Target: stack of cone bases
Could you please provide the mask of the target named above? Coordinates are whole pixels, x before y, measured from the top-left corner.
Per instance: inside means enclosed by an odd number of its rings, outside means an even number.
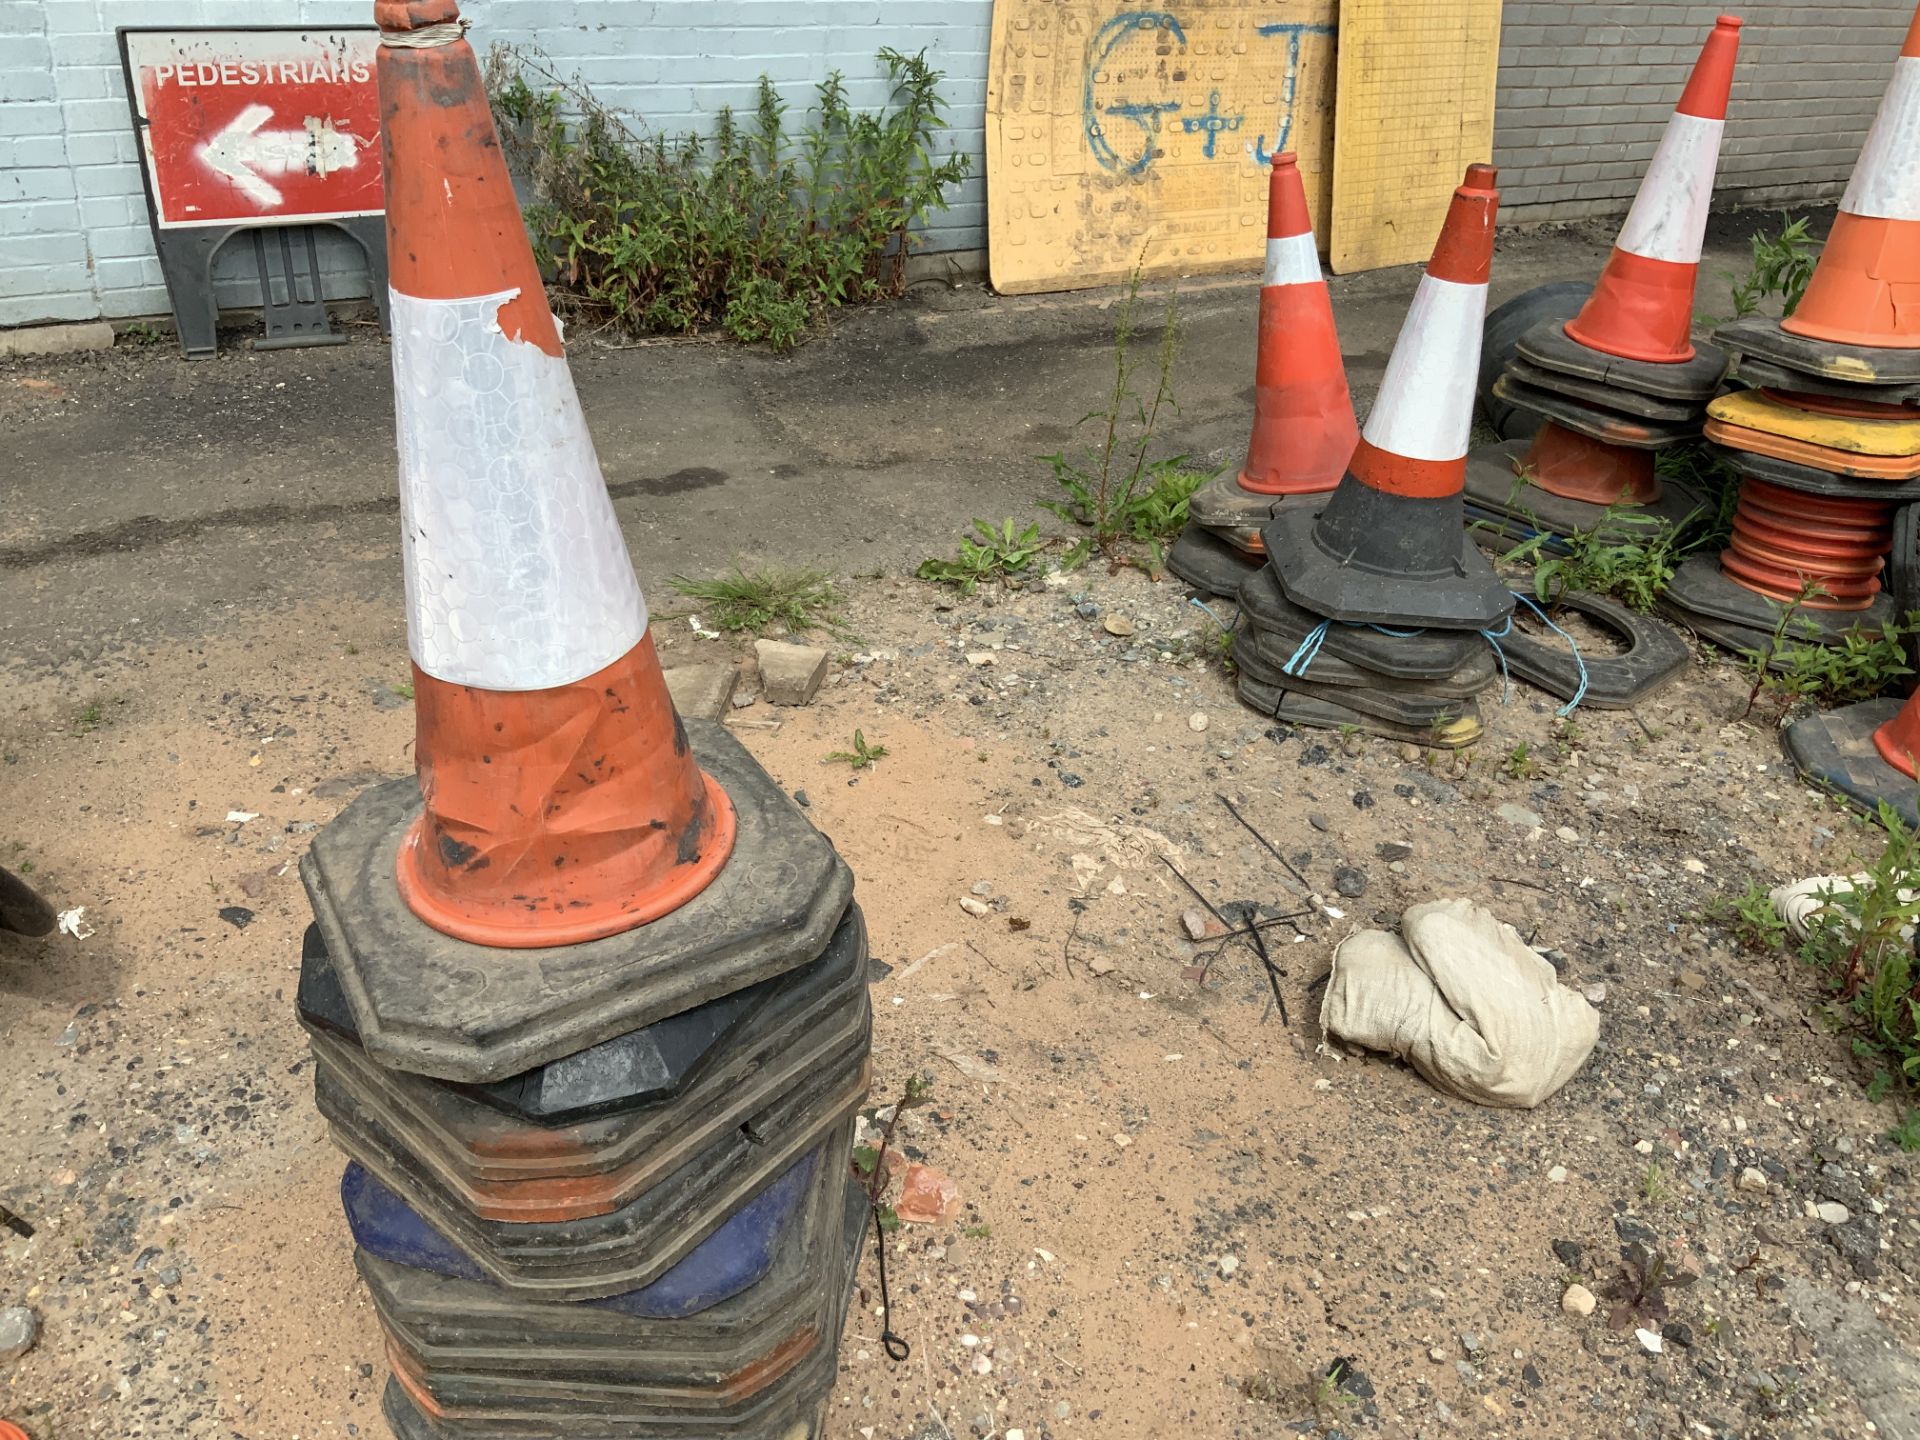
[[[1241,699],[1263,713],[1298,724],[1345,727],[1446,749],[1471,743],[1481,733],[1477,696],[1499,677],[1493,652],[1480,631],[1504,623],[1513,598],[1463,536],[1460,491],[1498,199],[1492,166],[1472,166],[1459,187],[1389,363],[1379,398],[1332,491],[1280,510],[1261,527],[1268,563],[1245,579],[1237,594],[1240,616],[1233,647]]]
[[[1704,431],[1711,448],[1741,476],[1732,542],[1720,555],[1695,556],[1680,567],[1664,603],[1708,638],[1735,649],[1762,649],[1780,623],[1804,643],[1838,643],[1849,631],[1878,629],[1920,603],[1913,554],[1894,553],[1894,511],[1920,500],[1920,185],[1909,154],[1920,127],[1920,11],[1916,13],[1826,244],[1800,302],[1786,318],[1749,317],[1719,327],[1714,338],[1731,354],[1737,389],[1712,401]]]
[[[1195,588],[1229,598],[1263,561],[1260,527],[1283,506],[1313,504],[1339,483],[1358,436],[1327,285],[1321,269],[1296,156],[1288,151],[1273,157],[1270,173],[1268,239],[1260,304],[1253,430],[1244,464],[1213,478],[1188,498],[1189,523],[1168,555],[1168,569]]]
[[[802,1436],[819,1433],[868,1208],[850,1169],[853,1116],[868,1088],[867,940],[846,867],[785,793],[717,723],[677,716],[495,136],[477,61],[452,0],[383,0],[377,6],[406,593],[415,685],[417,776],[369,788],[318,834],[300,869],[316,917],[303,948],[297,1011],[313,1048],[316,1102],[349,1161],[341,1187],[348,1231],[387,1338],[387,1420],[407,1440],[477,1437]]]
[[[1543,419],[1536,436],[1483,447],[1470,455],[1465,487],[1484,544],[1505,548],[1540,531],[1551,537],[1630,528],[1647,516],[1678,523],[1699,508],[1705,498],[1687,486],[1663,481],[1654,468],[1657,451],[1698,438],[1705,408],[1726,371],[1721,351],[1691,341],[1693,297],[1739,38],[1740,20],[1724,15],[1715,21],[1594,291],[1578,314],[1570,321],[1544,320],[1520,338],[1514,357],[1492,387],[1495,397]]]

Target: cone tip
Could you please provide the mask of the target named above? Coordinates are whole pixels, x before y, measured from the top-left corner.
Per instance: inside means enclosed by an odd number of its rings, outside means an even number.
[[[1274,154],[1271,158],[1271,164],[1274,169],[1293,168],[1297,166],[1297,152],[1285,151]]]
[[[1716,18],[1715,25],[1716,30],[1738,31],[1744,23],[1740,17],[1729,14],[1721,14]]]
[[[440,24],[457,23],[461,19],[458,0],[375,0],[375,24],[383,31],[390,33],[404,33]]]
[[[1475,163],[1468,166],[1463,180],[1456,193],[1471,195],[1477,195],[1483,193],[1497,193],[1497,167],[1489,163]]]
[[[1901,53],[1902,58],[1920,58],[1920,5],[1917,5],[1906,36]]]

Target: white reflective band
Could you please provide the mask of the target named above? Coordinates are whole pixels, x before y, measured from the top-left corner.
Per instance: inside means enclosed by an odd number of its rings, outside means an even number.
[[[497,313],[518,291],[462,300],[418,299],[392,290],[392,348],[410,650],[417,665],[437,679],[494,690],[527,691],[570,683],[602,669],[632,648],[646,634],[647,612],[576,398],[567,361],[501,333]]]
[[[1310,232],[1297,235],[1267,239],[1263,286],[1302,284],[1319,282],[1323,279],[1314,238]]]
[[[1417,460],[1444,461],[1462,458],[1468,449],[1488,286],[1447,281],[1427,275],[1422,278],[1391,355],[1378,396],[1364,428],[1364,438],[1377,449]]]
[[[1920,57],[1900,57],[1839,206],[1842,210],[1855,215],[1898,220],[1920,220]]]
[[[1643,179],[1617,241],[1618,249],[1646,258],[1684,264],[1699,262],[1725,122],[1676,112],[1672,117]]]

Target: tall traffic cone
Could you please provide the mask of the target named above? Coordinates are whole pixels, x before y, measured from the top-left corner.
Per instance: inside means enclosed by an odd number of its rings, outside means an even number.
[[[1609,354],[1646,362],[1682,363],[1695,355],[1690,336],[1694,292],[1742,21],[1724,14],[1715,22],[1652,160],[1594,293],[1576,318],[1565,325],[1565,333],[1579,343]]]
[[[1472,629],[1495,623],[1512,609],[1512,596],[1465,534],[1462,488],[1470,432],[1498,199],[1493,165],[1471,165],[1458,189],[1395,346],[1381,388],[1343,478],[1317,521],[1309,512],[1282,512],[1265,529],[1266,545],[1288,598],[1331,620]]]
[[[1920,134],[1920,10],[1916,10],[1891,79],[1842,199],[1828,239],[1795,313],[1781,322],[1782,330],[1805,337],[1871,347],[1920,349]]]
[[[668,913],[701,891],[728,860],[736,825],[728,794],[697,766],[663,681],[643,600],[595,455],[493,125],[478,64],[453,0],[384,0],[375,7],[384,42],[379,52],[405,575],[415,687],[418,780],[426,807],[398,847],[397,878],[404,902],[429,926],[460,939],[498,948],[567,945],[612,935]]]
[[[1246,461],[1237,478],[1241,489],[1271,496],[1329,491],[1337,485],[1359,438],[1327,285],[1323,278],[1295,153],[1287,152],[1273,156],[1269,184],[1269,224],[1259,321],[1254,422]]]

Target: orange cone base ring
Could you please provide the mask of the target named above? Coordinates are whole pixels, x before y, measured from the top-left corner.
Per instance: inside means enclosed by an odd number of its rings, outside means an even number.
[[[1879,348],[1920,349],[1920,221],[1857,216],[1843,211],[1838,214],[1814,272],[1793,315],[1779,322],[1782,331],[1798,336]]]
[[[1541,428],[1520,464],[1520,471],[1533,485],[1562,498],[1602,505],[1646,506],[1658,501],[1663,490],[1655,471],[1654,452],[1613,445],[1578,433],[1550,421]]]
[[[1812,497],[1750,477],[1742,483],[1729,546],[1720,557],[1721,571],[1736,583],[1771,598],[1797,602],[1807,582],[1816,582],[1824,593],[1804,600],[1808,608],[1835,611],[1865,610],[1882,588],[1878,578],[1892,542],[1890,505],[1881,501]]]
[[[697,766],[671,704],[649,634],[613,664],[572,684],[534,692],[491,691],[438,680],[415,667],[418,763],[425,808],[399,844],[395,872],[401,898],[421,921],[460,940],[496,948],[548,947],[602,939],[659,918],[701,893],[732,853],[737,819],[727,793]]]
[[[1690,337],[1696,265],[1647,258],[1615,248],[1591,296],[1577,317],[1564,325],[1565,335],[1588,348],[1642,362],[1679,364],[1692,360],[1696,352]]]

